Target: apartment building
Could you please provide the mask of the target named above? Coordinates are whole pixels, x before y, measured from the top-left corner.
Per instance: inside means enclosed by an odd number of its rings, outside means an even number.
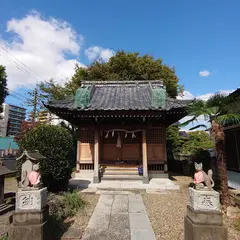
[[[2,118],[0,121],[0,136],[4,136],[2,137],[9,136],[15,136],[19,133],[21,129],[21,125],[24,120],[25,120],[26,116],[26,109],[15,105],[7,104],[4,103],[3,106],[3,113],[1,113]]]
[[[47,110],[43,110],[38,113],[38,117],[37,121],[41,123],[43,123],[55,125],[59,124],[59,123],[64,120],[62,120],[54,114],[53,114]]]

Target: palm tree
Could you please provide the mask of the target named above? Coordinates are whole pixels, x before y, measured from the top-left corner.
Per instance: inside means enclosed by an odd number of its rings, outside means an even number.
[[[240,101],[235,99],[230,95],[226,97],[226,96],[222,94],[216,93],[206,101],[200,100],[196,100],[191,103],[188,108],[188,116],[191,116],[191,119],[183,123],[182,126],[185,126],[192,122],[197,121],[198,116],[204,116],[204,119],[209,122],[211,126],[210,131],[212,136],[215,141],[216,158],[219,177],[220,183],[221,195],[220,199],[223,206],[226,207],[230,205],[230,196],[228,190],[227,168],[226,164],[225,141],[224,126],[231,124],[240,123],[240,114],[239,109]],[[206,127],[206,125],[200,124],[190,129],[191,131],[200,127]]]

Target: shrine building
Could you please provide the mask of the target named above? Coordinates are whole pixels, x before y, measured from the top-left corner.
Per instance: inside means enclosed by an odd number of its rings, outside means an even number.
[[[77,148],[76,171],[78,175],[85,171],[92,171],[94,183],[98,183],[102,179],[106,178],[123,179],[134,179],[134,173],[137,179],[142,179],[143,183],[148,183],[150,178],[168,178],[168,167],[166,147],[166,128],[187,115],[186,108],[189,103],[187,100],[180,100],[168,97],[165,87],[161,81],[155,81],[84,81],[74,97],[64,100],[50,102],[45,105],[47,109],[61,118],[78,127],[78,143]]]

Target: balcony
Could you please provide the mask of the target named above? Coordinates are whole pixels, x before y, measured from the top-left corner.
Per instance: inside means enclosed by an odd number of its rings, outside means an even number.
[[[9,109],[10,111],[14,111],[22,113],[26,113],[26,109],[20,107],[9,105]]]

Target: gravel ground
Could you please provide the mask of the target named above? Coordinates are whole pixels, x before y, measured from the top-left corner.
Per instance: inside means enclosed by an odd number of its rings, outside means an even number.
[[[146,194],[142,195],[149,217],[157,239],[160,240],[184,240],[184,217],[186,213],[186,207],[188,203],[188,185],[191,181],[191,177],[181,176],[173,176],[176,183],[180,186],[180,190],[176,191],[172,191],[164,192],[161,194]],[[228,229],[228,240],[240,240],[240,232],[234,229],[233,224],[234,226],[233,220],[224,215],[224,221]]]

